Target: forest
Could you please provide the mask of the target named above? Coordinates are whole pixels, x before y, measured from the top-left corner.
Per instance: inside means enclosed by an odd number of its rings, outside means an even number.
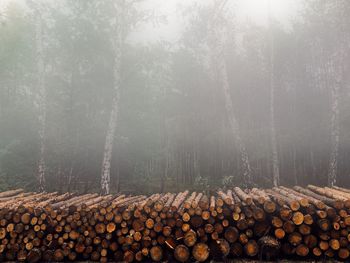
[[[0,191],[22,187],[27,191],[148,194],[157,192],[202,191],[232,186],[253,187],[291,186],[307,184],[350,187],[350,0],[269,1],[215,0],[198,1],[122,0],[1,0],[0,5]]]

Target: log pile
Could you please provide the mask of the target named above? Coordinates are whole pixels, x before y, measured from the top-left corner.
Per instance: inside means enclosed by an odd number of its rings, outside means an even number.
[[[305,187],[296,186],[291,188],[281,186],[270,189],[243,189],[236,187],[226,190],[220,190],[210,195],[194,192],[167,193],[144,196],[108,195],[88,194],[82,195],[51,193],[27,193],[20,189],[0,193],[0,261],[24,261],[28,262],[51,261],[83,261],[87,260],[104,262],[113,261],[161,261],[166,260],[184,262],[193,261],[222,260],[226,258],[242,258],[265,259],[287,258],[300,259],[327,258],[345,261],[350,259],[350,190],[339,187],[319,187],[311,185]]]

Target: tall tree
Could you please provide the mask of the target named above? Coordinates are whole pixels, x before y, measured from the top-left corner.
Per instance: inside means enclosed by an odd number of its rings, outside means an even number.
[[[331,186],[335,185],[337,177],[338,164],[339,146],[339,136],[340,132],[339,117],[339,100],[340,78],[339,73],[336,68],[338,66],[333,63],[329,64],[329,72],[334,78],[331,85],[331,143],[331,149],[329,165],[328,176],[328,185]]]
[[[269,0],[268,4],[269,32],[269,63],[270,67],[269,71],[270,75],[269,74],[270,92],[270,136],[271,140],[272,158],[272,171],[273,185],[278,187],[280,178],[279,171],[279,159],[277,147],[276,131],[275,122],[275,91],[274,58],[274,40],[272,24],[271,11],[271,1]]]
[[[346,76],[345,72],[349,69],[346,62],[349,55],[349,20],[347,14],[350,9],[350,5],[348,1],[342,0],[337,1],[310,1],[307,7],[310,14],[308,17],[310,20],[308,25],[312,38],[311,42],[318,52],[319,57],[317,68],[313,70],[319,73],[320,80],[319,84],[328,90],[330,106],[329,136],[330,140],[329,158],[327,176],[327,182],[330,187],[336,184],[340,158],[339,154],[340,142],[340,116],[341,90],[345,88],[346,84]]]
[[[29,1],[29,3],[32,8],[35,21],[35,41],[37,78],[38,98],[38,108],[39,106],[38,115],[39,126],[38,128],[40,148],[39,154],[38,171],[39,191],[45,191],[46,185],[46,161],[45,163],[46,145],[45,141],[46,135],[46,114],[47,93],[45,79],[45,74],[46,66],[45,68],[44,47],[44,34],[43,11],[43,5],[39,2]]]
[[[330,77],[332,75],[331,88],[331,149],[328,174],[328,185],[332,186],[337,183],[338,162],[340,139],[340,91],[346,87],[346,73],[350,66],[345,62],[348,60],[350,53],[350,48],[349,43],[350,39],[349,30],[349,23],[348,12],[350,9],[350,2],[342,0],[332,3],[333,22],[332,31],[335,32],[335,39],[337,39],[337,44],[331,55],[328,68]]]
[[[101,179],[101,194],[110,194],[110,183],[111,163],[115,132],[116,132],[118,116],[119,112],[119,105],[121,82],[121,74],[122,54],[122,50],[125,36],[123,31],[124,29],[124,18],[125,0],[114,1],[114,8],[116,12],[116,20],[113,25],[114,29],[114,34],[112,34],[112,38],[111,42],[114,55],[113,76],[113,83],[114,91],[112,104],[112,108],[109,119],[105,142],[103,158],[102,164]]]
[[[213,14],[212,19],[208,21],[210,23],[208,27],[210,36],[210,45],[212,52],[211,59],[216,68],[217,75],[224,96],[226,113],[228,118],[229,124],[231,128],[233,137],[234,137],[239,150],[243,177],[246,183],[251,184],[251,168],[247,151],[245,144],[241,136],[241,133],[238,121],[235,115],[231,95],[229,79],[225,53],[227,43],[227,39],[228,32],[224,24],[222,24],[223,14],[228,1],[219,1],[215,0],[214,3]]]

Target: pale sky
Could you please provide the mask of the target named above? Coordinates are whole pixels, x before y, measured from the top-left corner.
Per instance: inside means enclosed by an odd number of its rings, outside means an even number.
[[[142,2],[140,7],[152,12],[157,16],[166,17],[166,23],[150,24],[138,28],[130,35],[129,39],[132,41],[147,43],[148,42],[154,42],[163,40],[168,41],[176,41],[180,35],[181,31],[184,27],[185,23],[182,18],[181,12],[185,7],[195,3],[202,4],[211,0],[147,0]],[[296,15],[301,0],[240,0],[228,1],[234,5],[230,8],[236,8],[235,13],[239,21],[244,23],[246,21],[254,22],[262,26],[267,25],[269,14],[275,19],[288,26],[288,22],[290,18]],[[0,0],[0,12],[6,4],[12,1],[22,2],[24,0]]]
[[[206,0],[148,0],[143,7],[148,10],[152,10],[158,15],[167,17],[167,23],[165,24],[154,25],[150,24],[139,28],[130,36],[130,40],[144,43],[162,40],[176,41],[179,36],[181,31],[184,27],[185,22],[181,17],[180,11],[185,7],[195,3],[202,4],[208,1]],[[239,22],[243,23],[246,21],[254,22],[265,27],[268,23],[268,18],[269,14],[275,19],[288,27],[288,21],[296,15],[299,6],[300,0],[236,0],[231,2],[236,7],[232,6],[231,8],[236,8],[235,13]]]

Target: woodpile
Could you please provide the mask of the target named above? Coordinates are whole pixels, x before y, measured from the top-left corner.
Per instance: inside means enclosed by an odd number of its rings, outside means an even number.
[[[137,196],[117,195],[100,196],[96,194],[81,195],[52,193],[26,193],[22,188],[0,193],[0,261],[23,261],[27,262],[52,261],[138,261],[162,261],[166,260],[184,262],[193,261],[222,260],[229,258],[275,259],[280,258],[302,259],[327,258],[345,261],[350,259],[350,190],[339,187],[328,188],[310,185],[306,187],[275,187],[271,189],[242,189],[238,187],[209,194],[185,191],[177,194],[169,193]]]

